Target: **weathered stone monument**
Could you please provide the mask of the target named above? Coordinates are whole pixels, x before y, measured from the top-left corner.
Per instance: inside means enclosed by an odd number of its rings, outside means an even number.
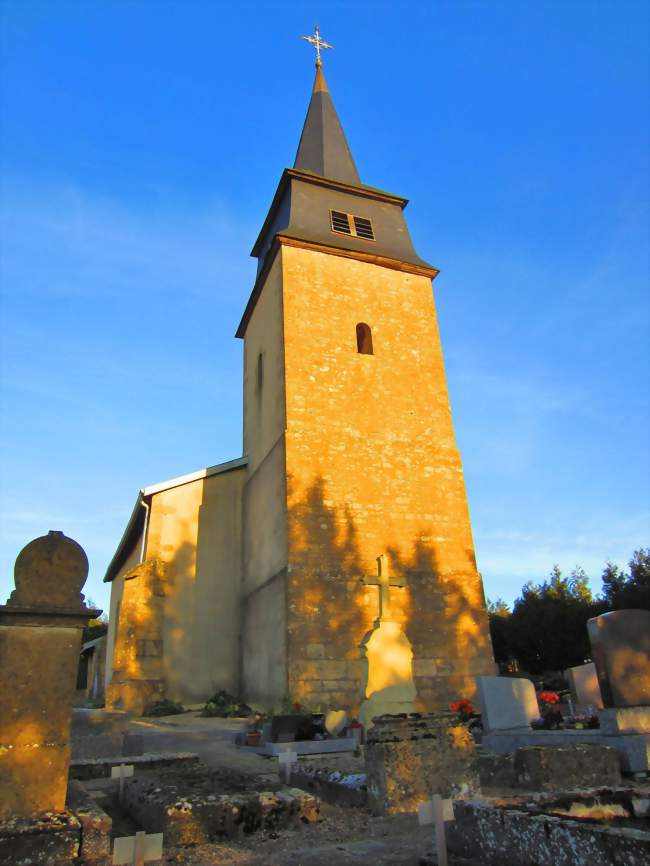
[[[632,769],[646,773],[650,767],[650,611],[640,610],[620,610],[607,613],[589,620],[587,625],[601,693],[605,707],[599,713],[600,728],[603,734],[613,735],[624,750],[626,763]]]
[[[368,805],[375,814],[392,814],[417,811],[419,805],[437,794],[445,798],[471,796],[478,792],[478,774],[474,741],[465,724],[460,722],[454,713],[416,714],[378,717],[368,735],[365,753],[365,761],[367,777]]]
[[[115,647],[112,678],[106,693],[106,704],[112,711],[127,708],[133,713],[142,714],[147,705],[164,696],[165,684],[163,666],[163,612],[165,601],[166,563],[158,559],[149,559],[130,570],[125,576]]]
[[[377,558],[378,576],[364,578],[364,584],[379,587],[379,613],[372,628],[364,637],[360,646],[365,665],[362,687],[363,702],[360,711],[360,720],[366,728],[371,726],[373,717],[388,714],[411,713],[415,711],[416,690],[412,672],[413,651],[410,643],[399,623],[393,616],[390,598],[390,588],[407,585],[403,579],[390,578],[388,557],[384,553]]]
[[[603,614],[588,621],[587,626],[603,702],[605,707],[650,707],[650,610],[619,610]]]
[[[81,590],[88,575],[88,559],[80,545],[60,532],[51,532],[30,542],[20,553],[15,563],[15,588],[6,604],[0,607],[0,693],[2,704],[0,715],[0,821],[12,817],[26,817],[47,812],[63,812],[65,805],[70,755],[70,725],[83,626],[102,612],[86,608]]]

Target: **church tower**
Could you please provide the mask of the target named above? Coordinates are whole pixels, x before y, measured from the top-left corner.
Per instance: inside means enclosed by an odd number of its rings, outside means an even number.
[[[360,645],[378,617],[380,602],[376,561],[381,554],[390,565],[392,615],[413,649],[409,665],[418,708],[435,708],[474,691],[474,675],[494,673],[482,581],[477,571],[460,454],[456,448],[431,283],[439,271],[416,255],[404,217],[406,198],[362,184],[318,61],[313,91],[293,168],[285,170],[252,253],[259,260],[256,281],[237,332],[244,341],[244,453],[248,460],[243,498],[242,691],[247,700],[273,704],[288,696],[312,708],[338,706],[357,712],[361,703],[365,663]]]

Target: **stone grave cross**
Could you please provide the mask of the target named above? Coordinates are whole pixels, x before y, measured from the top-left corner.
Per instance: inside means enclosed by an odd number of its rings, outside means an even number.
[[[392,618],[391,587],[406,587],[406,579],[390,576],[388,557],[385,553],[377,557],[378,576],[361,578],[367,586],[379,586],[379,612],[371,630],[364,636],[360,644],[361,657],[365,662],[362,684],[362,693],[365,699],[360,708],[359,719],[367,730],[372,724],[372,718],[385,714],[411,713],[415,711],[416,690],[412,673],[412,648],[399,623]]]
[[[438,794],[434,794],[430,801],[419,804],[418,809],[418,821],[420,825],[434,825],[436,852],[438,866],[448,866],[445,821],[454,821],[453,805],[451,799],[444,799]]]
[[[131,864],[131,866],[143,866],[146,862],[162,859],[163,849],[163,833],[147,834],[143,831],[137,831],[135,836],[115,838],[112,861],[115,866],[119,864]]]
[[[130,765],[120,764],[122,765],[111,767],[111,778],[119,778],[119,796],[120,802],[123,798],[124,788],[124,781],[126,777],[131,777],[134,773],[134,765]]]
[[[390,574],[388,556],[382,553],[377,559],[377,566],[378,572],[376,576],[368,577],[364,577],[363,581],[366,586],[379,586],[379,610],[378,621],[391,621],[392,614],[390,592],[390,587],[406,587],[406,580],[402,577],[392,577]]]
[[[297,760],[298,754],[290,749],[283,750],[278,756],[279,764],[284,766],[285,772],[285,780],[286,784],[289,784],[291,775],[291,770],[292,766]]]

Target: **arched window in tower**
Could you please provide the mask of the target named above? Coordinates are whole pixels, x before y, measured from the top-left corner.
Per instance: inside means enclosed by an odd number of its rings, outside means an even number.
[[[373,355],[373,350],[372,333],[370,327],[365,323],[358,323],[356,326],[357,348],[358,353]]]

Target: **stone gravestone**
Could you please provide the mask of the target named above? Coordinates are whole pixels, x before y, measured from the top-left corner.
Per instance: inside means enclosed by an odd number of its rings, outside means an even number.
[[[365,763],[367,780],[368,806],[376,814],[382,815],[417,811],[419,805],[437,793],[445,799],[477,795],[479,788],[475,743],[466,725],[458,720],[458,714],[447,712],[429,714],[391,715],[378,717],[368,734],[365,752]]]
[[[640,764],[636,759],[628,758],[631,767],[638,765],[647,770],[650,756],[650,610],[620,610],[607,613],[589,620],[587,626],[602,696],[605,708],[598,714],[602,733],[620,735],[624,741],[627,735],[641,735],[642,739],[636,746],[641,754]],[[635,747],[629,738],[628,752]]]
[[[49,812],[62,812],[65,807],[70,751],[70,726],[83,627],[102,611],[86,609],[81,591],[88,573],[88,560],[81,546],[60,532],[51,532],[30,542],[20,553],[15,564],[15,588],[5,606],[0,606],[0,694],[2,701],[0,716],[0,820]]]
[[[602,696],[605,707],[627,707],[650,706],[650,610],[617,610],[588,620],[587,627]]]
[[[415,711],[416,688],[413,678],[412,665],[413,653],[411,645],[398,622],[394,619],[391,605],[390,592],[391,587],[405,587],[405,580],[390,577],[387,555],[383,554],[377,558],[378,576],[363,578],[366,585],[379,586],[379,614],[372,628],[363,638],[360,647],[366,666],[362,692],[364,700],[361,706],[359,718],[367,730],[371,726],[373,717],[388,714],[411,713]]]
[[[593,662],[569,668],[567,672],[567,677],[573,700],[577,706],[583,709],[591,706],[597,709],[601,709],[603,705],[596,668]]]
[[[476,679],[484,732],[524,727],[528,728],[532,720],[539,717],[539,708],[533,682],[523,678],[491,677],[481,676]]]

